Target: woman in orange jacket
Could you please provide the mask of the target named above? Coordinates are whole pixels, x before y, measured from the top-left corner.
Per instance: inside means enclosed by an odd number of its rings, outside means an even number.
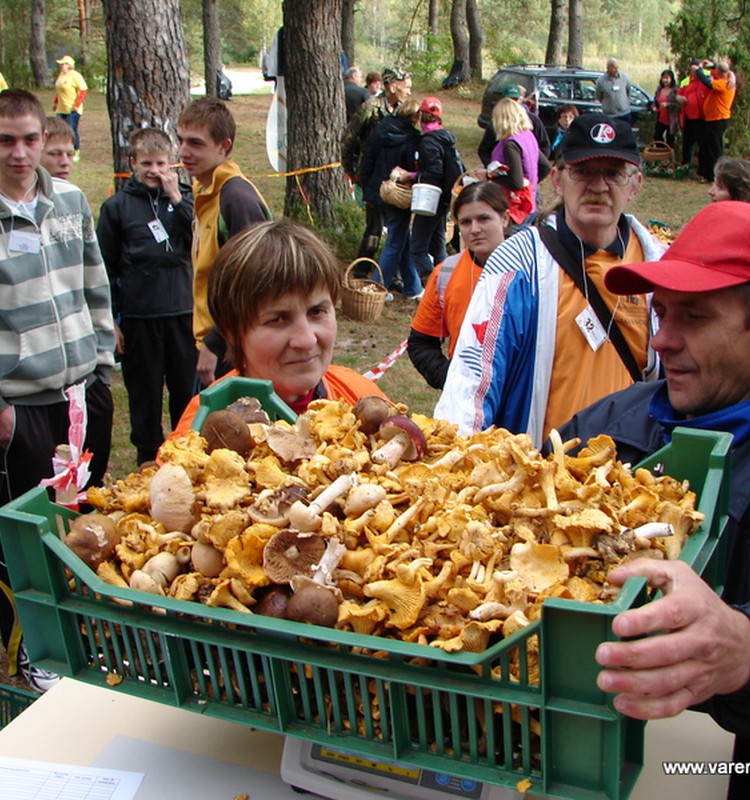
[[[331,365],[337,326],[335,308],[340,292],[341,270],[333,253],[323,241],[302,225],[285,220],[258,224],[233,237],[220,251],[210,275],[208,287],[208,303],[211,316],[227,343],[229,358],[236,368],[219,380],[238,375],[271,381],[277,395],[298,414],[306,410],[312,400],[323,398],[353,402],[366,395],[384,396],[376,384],[348,368]],[[197,395],[188,406],[171,438],[182,435],[191,425],[199,404]]]

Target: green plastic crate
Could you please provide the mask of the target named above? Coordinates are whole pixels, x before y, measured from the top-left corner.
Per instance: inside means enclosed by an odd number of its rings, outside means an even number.
[[[39,695],[27,690],[25,690],[8,685],[0,684],[0,729],[9,724],[14,718],[31,705],[31,703],[39,697]]]
[[[245,397],[253,397],[257,398],[272,421],[282,420],[292,423],[296,420],[297,416],[293,410],[274,392],[272,382],[268,380],[253,379],[240,377],[231,377],[219,382],[204,390],[200,394],[200,404],[191,427],[197,431],[201,430],[206,418],[211,411],[222,410],[240,398]]]
[[[0,532],[30,657],[40,666],[103,687],[110,672],[123,678],[114,690],[263,729],[339,747],[355,754],[507,786],[530,777],[534,792],[562,798],[624,800],[631,791],[643,764],[643,723],[622,717],[596,685],[595,646],[610,638],[613,615],[648,599],[644,579],[630,579],[614,603],[603,605],[548,599],[540,620],[480,653],[446,653],[440,649],[161,598],[105,584],[61,542],[58,532],[75,513],[50,503],[44,490],[36,489],[0,509]],[[685,546],[682,558],[715,581],[723,573],[723,533],[726,521],[731,435],[677,429],[671,443],[649,459],[646,466],[691,482],[706,520]],[[539,681],[530,680],[533,649],[538,644],[540,659]],[[511,663],[520,679],[510,675]]]

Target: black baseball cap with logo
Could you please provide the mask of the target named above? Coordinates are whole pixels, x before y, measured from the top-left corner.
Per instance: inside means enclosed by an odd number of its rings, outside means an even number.
[[[600,113],[590,113],[577,116],[570,125],[561,145],[561,158],[567,165],[597,158],[607,157],[624,161],[639,166],[641,159],[636,139],[631,126],[625,121],[612,118]]]

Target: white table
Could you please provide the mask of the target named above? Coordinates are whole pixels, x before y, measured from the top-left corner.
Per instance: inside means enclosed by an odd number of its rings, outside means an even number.
[[[0,755],[78,765],[145,772],[145,777],[136,796],[137,800],[169,800],[173,798],[231,800],[244,791],[254,800],[300,800],[300,796],[281,781],[278,773],[284,737],[154,703],[65,678],[56,687],[40,698],[0,732]],[[727,761],[731,756],[733,738],[705,715],[686,712],[674,719],[648,723],[646,730],[646,758],[643,772],[631,798],[637,800],[677,797],[681,800],[724,800],[728,778],[721,776],[665,776],[661,767],[664,760]]]

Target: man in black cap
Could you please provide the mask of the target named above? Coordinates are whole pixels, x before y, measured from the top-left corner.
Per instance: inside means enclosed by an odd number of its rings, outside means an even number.
[[[393,115],[400,104],[411,95],[412,78],[410,74],[396,67],[386,67],[382,72],[383,91],[361,105],[349,122],[342,138],[341,161],[346,174],[355,186],[359,187],[362,163],[367,141],[378,123],[386,116]],[[356,257],[374,258],[382,235],[382,222],[379,207],[372,203],[365,203],[366,216],[365,229]],[[370,269],[365,265],[359,265],[354,269],[355,277],[365,278],[369,275]]]
[[[644,294],[618,298],[604,287],[604,274],[615,265],[659,258],[663,248],[642,224],[623,212],[642,186],[639,149],[630,124],[598,114],[579,115],[570,126],[561,149],[561,157],[550,176],[562,204],[539,228],[524,229],[502,243],[488,260],[468,308],[435,416],[456,423],[462,432],[480,431],[494,424],[518,432],[529,432],[535,445],[540,446],[551,427],[557,427],[576,412],[609,393],[655,375],[657,364],[649,342],[649,308]]]

